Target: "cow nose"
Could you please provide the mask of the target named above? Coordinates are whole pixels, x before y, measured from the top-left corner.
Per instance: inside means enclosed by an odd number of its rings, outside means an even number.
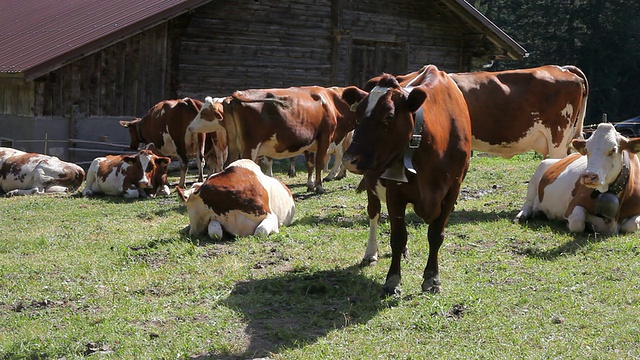
[[[581,183],[585,185],[597,185],[599,182],[599,178],[598,174],[591,172],[583,172],[585,173],[581,174],[580,179]]]

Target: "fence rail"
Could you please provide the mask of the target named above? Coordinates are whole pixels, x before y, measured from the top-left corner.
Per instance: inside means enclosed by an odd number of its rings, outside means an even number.
[[[49,139],[48,133],[45,133],[44,139],[17,139],[5,137],[0,137],[0,146],[15,147],[16,144],[35,144],[42,143],[44,147],[43,155],[49,155],[49,144],[67,144],[67,149],[70,155],[82,153],[89,154],[133,154],[135,151],[128,150],[129,145],[125,144],[112,143],[100,141],[92,141],[72,138],[68,139]],[[92,161],[82,161],[75,163],[79,164],[87,164]],[[105,148],[112,148],[113,150]]]

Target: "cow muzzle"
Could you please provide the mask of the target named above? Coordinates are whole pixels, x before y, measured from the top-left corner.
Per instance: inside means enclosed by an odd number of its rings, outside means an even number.
[[[346,169],[351,172],[358,175],[363,175],[364,171],[358,168],[359,158],[359,157],[349,153],[345,153],[343,156],[343,164],[345,164]]]
[[[580,183],[581,183],[587,187],[592,188],[594,188],[603,185],[601,178],[597,173],[590,171],[584,171],[580,176]]]

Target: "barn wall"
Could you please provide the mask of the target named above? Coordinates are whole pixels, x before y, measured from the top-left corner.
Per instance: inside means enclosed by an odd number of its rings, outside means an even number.
[[[178,95],[202,98],[208,95],[225,96],[238,89],[255,88],[282,87],[294,85],[327,85],[331,74],[331,1],[309,0],[286,1],[272,0],[243,0],[239,1],[214,1],[196,10],[181,42]]]
[[[167,53],[168,40],[167,36],[168,22],[160,25],[92,54],[34,80],[35,87],[34,116],[59,116],[70,117],[74,107],[82,114],[89,114],[97,116],[134,116],[143,115],[152,105],[165,98],[170,92],[170,83],[167,79],[169,57]]]
[[[371,0],[301,0],[291,1],[269,0],[242,0],[238,1],[214,1],[197,9],[181,39],[178,73],[178,97],[191,96],[197,98],[208,96],[225,96],[239,89],[318,85],[323,86],[361,84],[362,80],[378,74],[382,71],[396,73],[415,70],[428,63],[433,63],[445,70],[452,71],[466,70],[462,52],[463,38],[460,21],[436,5],[437,1],[390,0],[383,2]]]

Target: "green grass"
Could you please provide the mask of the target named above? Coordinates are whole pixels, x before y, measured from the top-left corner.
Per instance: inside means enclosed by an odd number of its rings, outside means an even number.
[[[424,358],[461,359],[528,358],[615,359],[640,358],[640,247],[637,234],[607,237],[591,234],[570,235],[562,222],[532,221],[523,225],[511,222],[524,200],[528,179],[540,160],[530,153],[509,160],[475,155],[458,201],[449,223],[440,256],[443,293],[432,295],[420,293],[420,285],[428,248],[426,237],[428,227],[412,214],[408,216],[410,258],[403,262],[403,292],[400,297],[380,298],[381,288],[390,262],[389,225],[385,220],[380,227],[380,261],[375,267],[360,267],[368,232],[365,195],[354,193],[359,178],[350,173],[345,180],[326,183],[327,193],[319,196],[306,192],[304,173],[291,180],[282,172],[276,175],[291,187],[297,200],[295,223],[264,240],[249,237],[213,242],[205,238],[193,239],[179,233],[189,220],[177,196],[143,201],[65,196],[0,198],[0,359],[71,359],[89,356],[114,359],[161,358],[242,359],[267,356],[278,359],[420,359]]]

